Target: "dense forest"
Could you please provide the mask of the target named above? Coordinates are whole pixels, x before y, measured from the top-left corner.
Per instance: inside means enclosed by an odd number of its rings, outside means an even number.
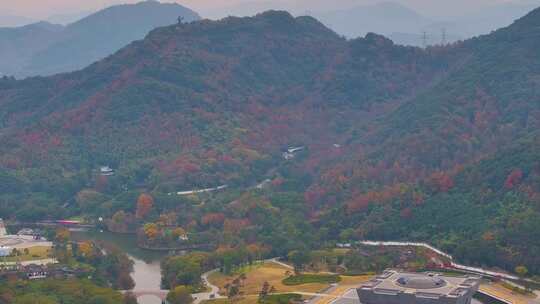
[[[109,57],[82,70],[45,78],[37,77],[19,81],[5,77],[0,82],[0,217],[29,221],[83,215],[90,220],[105,217],[110,230],[139,233],[140,241],[149,246],[173,246],[182,241],[213,243],[219,253],[251,247],[280,256],[297,249],[314,248],[357,239],[416,240],[430,242],[450,252],[466,263],[511,269],[524,264],[532,275],[540,273],[540,162],[538,128],[540,124],[540,57],[540,10],[535,10],[509,27],[464,42],[421,49],[395,45],[387,38],[374,34],[350,41],[342,38],[311,17],[294,17],[284,12],[270,11],[251,18],[227,18],[220,21],[203,21],[160,28]],[[180,191],[222,186],[229,188],[211,193],[176,195]],[[114,175],[100,174],[101,165],[114,168]],[[285,152],[288,147],[302,147],[293,153]]]

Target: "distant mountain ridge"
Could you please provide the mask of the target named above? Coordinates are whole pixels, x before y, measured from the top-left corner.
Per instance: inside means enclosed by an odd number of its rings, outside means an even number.
[[[35,21],[35,20],[25,17],[9,15],[6,15],[0,14],[0,27],[12,27],[23,26],[30,23]]]
[[[0,60],[0,74],[19,77],[36,76],[43,76],[80,69],[115,52],[122,47],[135,40],[141,39],[151,30],[157,27],[176,23],[179,16],[183,17],[185,22],[200,20],[200,15],[178,4],[160,3],[156,1],[150,0],[131,5],[119,5],[105,9],[66,26],[54,25],[45,22],[24,26],[20,28],[0,28],[0,53],[4,54]]]
[[[455,12],[451,13],[440,11],[437,16],[426,13],[420,13],[414,9],[410,8],[406,1],[397,0],[377,2],[373,4],[367,4],[349,0],[339,1],[339,6],[327,1],[306,0],[292,1],[270,0],[266,1],[250,1],[218,10],[202,11],[212,17],[227,15],[248,16],[270,9],[278,9],[287,10],[296,15],[309,15],[318,19],[339,34],[351,38],[363,37],[367,33],[372,32],[390,37],[396,44],[416,46],[424,46],[423,32],[426,32],[426,45],[438,45],[445,42],[450,43],[480,35],[490,33],[498,28],[507,26],[533,9],[540,5],[539,1],[521,1],[489,4],[485,3],[474,11],[468,13],[462,12]],[[443,38],[443,30],[447,32]]]
[[[371,5],[356,6],[354,8],[321,14],[321,21],[339,33],[351,38],[364,36],[370,32],[378,33],[386,35],[395,32],[399,28],[402,32],[415,33],[424,26],[433,22],[433,21],[402,5],[391,2],[384,2]]]

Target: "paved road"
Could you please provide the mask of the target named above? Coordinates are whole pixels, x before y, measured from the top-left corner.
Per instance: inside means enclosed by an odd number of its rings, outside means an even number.
[[[313,294],[313,297],[307,302],[310,304],[314,304],[318,302],[321,298],[325,297],[329,297],[331,296],[330,294],[336,289],[338,285],[336,284],[334,284],[329,287],[323,290],[319,293]]]
[[[451,267],[458,270],[462,270],[493,277],[498,277],[510,280],[520,280],[520,278],[516,276],[503,272],[499,272],[487,270],[480,268],[467,266],[453,262],[453,257],[447,253],[444,252],[426,243],[404,242],[396,242],[374,241],[361,241],[360,244],[374,246],[403,246],[424,247],[450,259],[451,261]],[[528,278],[524,280],[534,282]]]
[[[285,267],[285,268],[294,270],[294,267],[288,264],[284,263],[280,261],[279,262],[279,258],[274,258],[270,259],[264,261],[266,262],[271,262],[279,265]]]
[[[214,188],[210,188],[202,189],[197,190],[183,191],[172,193],[168,193],[168,195],[172,195],[175,194],[180,196],[189,195],[195,194],[212,192],[225,189],[229,186],[227,185],[222,185]]]
[[[201,278],[203,282],[207,287],[211,289],[210,291],[201,293],[193,294],[194,300],[193,304],[199,304],[201,301],[208,300],[212,299],[212,295],[213,295],[213,299],[226,298],[220,295],[219,294],[219,287],[218,287],[214,285],[209,282],[208,277],[212,274],[220,270],[216,269],[215,269],[205,273],[201,276]]]

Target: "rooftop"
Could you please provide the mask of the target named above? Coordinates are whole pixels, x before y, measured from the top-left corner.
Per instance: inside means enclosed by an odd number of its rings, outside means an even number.
[[[360,289],[366,291],[371,291],[377,294],[396,295],[400,293],[414,294],[418,297],[430,298],[447,297],[459,297],[465,294],[470,290],[476,288],[479,283],[479,278],[472,276],[447,276],[437,273],[413,273],[401,272],[394,270],[388,270],[383,273],[372,280],[364,284]]]

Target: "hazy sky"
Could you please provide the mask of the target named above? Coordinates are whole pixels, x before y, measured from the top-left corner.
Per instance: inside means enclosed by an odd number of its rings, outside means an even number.
[[[92,10],[100,9],[113,4],[138,2],[138,0],[0,0],[0,15],[4,15],[8,14],[43,19],[56,14],[69,14]],[[356,4],[360,5],[376,2],[387,1],[389,0],[278,0],[177,0],[176,2],[183,4],[198,11],[204,16],[206,12],[214,11],[219,8],[226,8],[240,3],[249,2],[285,2],[292,7],[297,6],[311,6],[315,1],[319,7],[326,9],[333,9],[346,8]],[[392,0],[406,5],[424,14],[434,16],[455,15],[478,10],[485,6],[498,3],[528,1],[529,3],[534,0]],[[173,2],[173,0],[166,0],[165,2]]]

